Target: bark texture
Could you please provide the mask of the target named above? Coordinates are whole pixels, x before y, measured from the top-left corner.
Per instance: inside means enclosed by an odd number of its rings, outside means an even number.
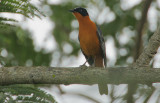
[[[127,67],[120,67],[101,69],[103,68],[89,68],[85,67],[81,68],[72,68],[60,67],[62,68],[56,67],[57,68],[53,67],[4,67],[0,68],[0,85],[19,84],[66,84],[64,85],[73,84],[96,84],[100,82],[102,82],[108,84],[127,84],[135,82],[133,83],[149,84],[155,82],[160,82],[160,69],[144,67],[135,68]]]
[[[160,45],[160,26],[159,26],[156,31],[152,36],[150,39],[148,44],[144,49],[142,53],[138,59],[136,61],[134,65],[138,67],[141,66],[149,66],[149,64],[154,55],[156,54],[158,49]]]

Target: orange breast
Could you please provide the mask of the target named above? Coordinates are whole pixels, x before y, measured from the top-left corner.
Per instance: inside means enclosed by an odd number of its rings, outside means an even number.
[[[80,23],[79,28],[79,34],[80,44],[81,48],[86,55],[89,56],[93,56],[100,55],[101,51],[100,53],[100,46],[98,37],[96,33],[97,29],[96,24],[91,21],[88,22]]]

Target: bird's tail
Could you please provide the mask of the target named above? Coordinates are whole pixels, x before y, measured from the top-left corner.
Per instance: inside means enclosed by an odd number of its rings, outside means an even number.
[[[102,84],[100,83],[98,84],[99,92],[102,96],[104,94],[108,95],[108,85],[106,84]]]

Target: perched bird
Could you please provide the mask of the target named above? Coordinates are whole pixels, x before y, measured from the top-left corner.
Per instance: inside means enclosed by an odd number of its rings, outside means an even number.
[[[86,59],[86,62],[82,65],[85,65],[87,61],[90,66],[101,67],[106,67],[107,65],[107,60],[106,55],[105,44],[102,33],[100,29],[89,17],[89,15],[86,9],[81,7],[76,8],[71,10],[68,10],[73,13],[73,14],[77,19],[79,23],[79,39],[81,50],[84,55]],[[103,85],[99,85],[99,88],[100,94],[107,94],[108,90],[108,88],[106,89],[101,86]]]

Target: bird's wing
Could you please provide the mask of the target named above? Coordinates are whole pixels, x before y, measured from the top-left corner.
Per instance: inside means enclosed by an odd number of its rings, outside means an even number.
[[[92,57],[88,57],[83,51],[81,47],[81,50],[87,61],[90,66],[92,66],[94,62],[94,59]],[[79,36],[78,39],[80,42]]]
[[[106,68],[107,67],[107,63],[106,52],[105,42],[101,31],[98,25],[96,25],[97,27],[97,34],[100,44],[101,49],[102,51],[102,55],[104,60],[104,64]]]

